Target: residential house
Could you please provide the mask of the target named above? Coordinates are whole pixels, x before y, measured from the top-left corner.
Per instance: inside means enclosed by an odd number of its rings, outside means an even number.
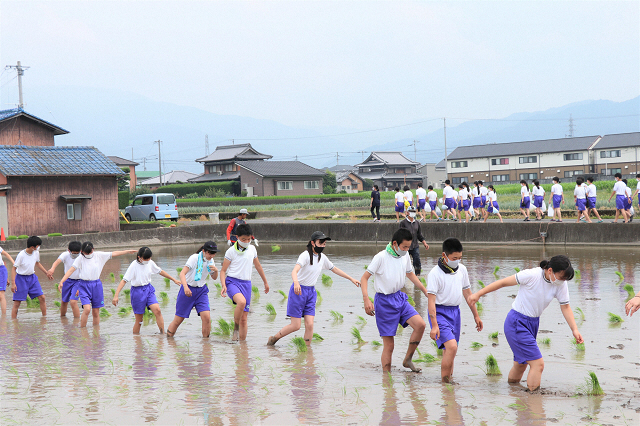
[[[364,190],[364,179],[359,176],[358,174],[353,171],[348,170],[346,171],[340,171],[336,173],[336,182],[337,180],[336,192],[346,191],[348,193],[356,193]]]
[[[430,184],[434,188],[444,188],[444,182],[447,178],[445,167],[445,163],[444,159],[437,163],[427,163],[419,167],[417,171],[423,178],[423,185],[426,189]]]
[[[640,132],[627,133],[604,135],[593,148],[595,153],[594,157],[594,161],[596,172],[602,175],[610,176],[619,173],[633,177],[640,172],[639,162],[640,164]]]
[[[155,189],[159,188],[161,184],[164,185],[180,183],[187,183],[191,179],[195,178],[198,176],[197,174],[184,171],[172,171],[162,175],[162,179],[158,176],[143,180],[139,182],[139,185],[143,187],[147,187],[151,189]]]
[[[54,146],[54,136],[67,134],[69,132],[49,122],[30,114],[19,108],[0,111],[0,145],[50,146]]]
[[[253,161],[238,161],[234,163],[237,167],[240,178],[242,190],[247,191],[247,196],[289,196],[321,194],[323,190],[323,177],[326,173],[298,161],[269,161],[255,160]]]
[[[407,185],[411,188],[417,188],[417,184],[422,182],[422,176],[417,173],[417,167],[419,163],[411,160],[406,157],[400,152],[393,152],[377,151],[370,154],[365,161],[355,166],[358,168],[358,176],[364,179],[371,179],[375,184],[379,185],[380,190],[392,190],[396,187],[402,187]]]
[[[246,144],[238,144],[222,146],[217,146],[214,152],[204,157],[195,160],[204,165],[204,173],[188,181],[192,183],[233,181],[240,181],[240,171],[236,163],[239,161],[262,161],[272,158],[272,155],[263,154],[254,149],[249,143]]]
[[[131,192],[137,187],[138,183],[138,176],[137,178],[135,167],[140,164],[120,157],[114,156],[106,156],[120,168],[126,168],[130,169],[128,174],[130,179],[129,182],[129,188]]]

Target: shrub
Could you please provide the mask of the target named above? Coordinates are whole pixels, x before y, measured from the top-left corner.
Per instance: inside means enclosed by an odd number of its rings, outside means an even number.
[[[49,232],[48,237],[54,237],[61,236],[64,234],[60,233],[50,233]]]
[[[27,235],[20,235],[16,238],[19,239],[27,239],[30,237]]]
[[[323,177],[323,193],[326,194],[332,194],[336,192],[337,183],[335,174],[329,171],[326,171],[324,176]]]
[[[8,241],[12,240],[16,240],[19,238],[16,236],[8,236],[7,239]]]
[[[123,209],[130,205],[130,195],[129,191],[118,191],[118,201],[119,209]]]
[[[211,188],[207,188],[202,195],[203,197],[208,198],[219,198],[224,197],[228,195],[229,194],[222,189],[213,187]]]
[[[187,194],[197,193],[201,198],[207,190],[210,189],[221,191],[227,194],[231,194],[240,195],[240,182],[236,181],[227,181],[225,182],[212,182],[206,183],[184,184],[173,184],[160,187],[153,191],[155,193],[172,193],[177,197],[183,197]]]

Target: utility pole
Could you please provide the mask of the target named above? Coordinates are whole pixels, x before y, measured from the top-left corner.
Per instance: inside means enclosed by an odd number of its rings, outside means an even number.
[[[573,138],[574,136],[574,121],[572,117],[572,114],[570,114],[569,123],[569,134],[566,134],[565,137],[569,137]]]
[[[159,172],[159,176],[160,186],[162,186],[162,176],[161,157],[161,145],[162,141],[160,140],[156,140],[158,141],[154,141],[154,145],[156,142],[158,145],[158,153],[159,159],[158,157]]]
[[[447,149],[446,130],[446,117],[443,117],[444,129],[444,137],[445,157],[445,179],[448,179],[448,158]]]
[[[17,73],[18,80],[19,94],[19,101],[18,108],[22,110],[24,106],[22,88],[22,77],[24,73],[24,70],[31,68],[27,66],[22,66],[20,61],[17,61],[17,65],[13,66],[14,65],[8,65],[4,68],[7,69],[16,69]]]
[[[205,134],[205,155],[209,155],[209,147],[208,134]]]
[[[336,165],[339,165],[339,154],[340,153],[336,152]]]
[[[360,151],[360,152],[362,156],[362,161],[364,161],[364,155],[365,151],[363,150],[364,151]]]
[[[134,157],[133,148],[132,146],[132,157],[131,155],[132,163],[134,161]]]
[[[417,154],[416,143],[417,145],[418,141],[414,140],[412,144],[414,148],[414,161],[418,162],[417,161]]]

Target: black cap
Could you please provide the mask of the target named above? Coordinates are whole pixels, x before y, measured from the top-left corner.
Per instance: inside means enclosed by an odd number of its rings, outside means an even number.
[[[208,241],[204,244],[203,249],[203,250],[211,252],[218,252],[218,249],[216,243],[212,241]]]
[[[319,231],[315,231],[311,236],[310,240],[312,241],[319,240],[331,240],[331,238],[327,237],[323,232]]]

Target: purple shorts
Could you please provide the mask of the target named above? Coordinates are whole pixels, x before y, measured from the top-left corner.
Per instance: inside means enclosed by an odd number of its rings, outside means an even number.
[[[8,278],[8,272],[5,265],[0,265],[0,291],[5,291],[6,289],[7,282]]]
[[[561,195],[554,194],[552,198],[553,202],[553,208],[560,208],[562,197]]]
[[[459,342],[461,326],[460,311],[459,306],[436,305],[436,317],[440,333],[439,337],[436,341],[439,349],[444,348],[444,343],[454,339]],[[431,320],[429,317],[429,324],[431,327]]]
[[[130,294],[131,305],[133,309],[134,314],[138,314],[140,315],[145,313],[145,308],[158,303],[155,293],[155,289],[153,285],[149,284],[148,285],[138,286],[132,286]]]
[[[251,281],[237,279],[237,278],[227,276],[226,279],[227,294],[229,298],[233,299],[236,294],[242,294],[246,301],[244,312],[249,312],[250,308],[251,299],[252,291]]]
[[[79,296],[75,296],[79,289],[80,280],[74,279],[67,279],[64,284],[62,288],[61,297],[62,302],[67,303],[71,300],[79,300]]]
[[[499,206],[497,201],[493,201],[493,204],[489,204],[487,211],[490,213],[495,213],[499,212]]]
[[[444,203],[448,208],[449,209],[455,209],[456,205],[456,203],[454,199],[452,198],[445,198]]]
[[[78,286],[79,291],[80,299],[82,306],[89,305],[94,309],[99,308],[104,306],[104,294],[102,282],[99,280],[88,281],[86,280],[78,280],[79,285]]]
[[[536,339],[539,326],[539,318],[526,316],[512,309],[508,314],[505,320],[504,327],[505,336],[514,355],[514,361],[520,364],[524,364],[528,361],[532,361],[542,358]]]
[[[621,210],[625,209],[625,205],[626,197],[625,195],[616,195],[616,209]]]
[[[577,198],[576,201],[576,207],[578,211],[585,211],[587,202],[586,198]]]
[[[196,287],[188,286],[192,293],[191,297],[186,297],[183,286],[181,286],[177,297],[176,306],[176,316],[184,318],[189,318],[191,310],[195,307],[199,316],[202,311],[210,311],[209,300],[208,296],[209,290],[206,284],[201,287]]]
[[[17,291],[13,295],[13,301],[26,301],[28,295],[32,299],[36,298],[44,294],[43,292],[38,279],[35,274],[28,275],[24,275],[16,274],[15,283],[17,287]]]
[[[424,199],[419,199],[418,201],[418,205],[417,210],[420,211],[421,209],[424,210],[426,205],[426,200]]]
[[[476,209],[481,207],[482,203],[482,199],[478,196],[473,198],[473,208]]]
[[[463,200],[461,204],[462,206],[462,210],[467,211],[469,211],[470,207],[470,200],[466,199],[468,200]]]
[[[485,207],[487,203],[486,202],[486,196],[481,196],[481,208],[484,208]]]
[[[632,204],[630,198],[625,197],[625,203],[624,208],[625,210],[629,210],[631,208]]]
[[[596,207],[596,197],[588,197],[587,200],[587,208],[591,209],[595,209]]]
[[[429,201],[429,205],[431,209],[431,211],[435,213],[437,204],[437,201]]]
[[[396,201],[395,212],[402,213],[404,212],[404,203],[402,202],[397,202]]]
[[[401,291],[391,294],[375,293],[374,304],[376,323],[380,336],[395,336],[397,332],[397,325],[401,324],[405,329],[408,325],[408,319],[418,314],[414,307],[409,304],[407,295]]]
[[[299,295],[295,294],[294,289],[294,284],[292,284],[289,292],[287,306],[287,316],[294,318],[301,318],[308,315],[315,316],[315,309],[317,297],[315,286],[301,286],[301,294]]]
[[[533,203],[536,208],[542,208],[543,200],[544,202],[544,197],[542,196],[537,195],[533,197],[535,198],[534,199]]]
[[[522,209],[529,209],[530,207],[530,197],[525,197],[521,200],[520,207]]]

